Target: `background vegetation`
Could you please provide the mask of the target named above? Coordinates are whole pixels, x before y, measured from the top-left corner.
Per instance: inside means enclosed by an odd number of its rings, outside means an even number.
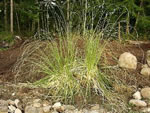
[[[31,36],[35,35],[35,37],[39,37],[42,39],[47,38],[51,38],[55,34],[62,34],[66,33],[79,31],[79,32],[84,34],[88,30],[101,31],[106,38],[118,37],[118,31],[120,32],[119,35],[124,36],[132,36],[137,38],[140,36],[146,35],[149,39],[150,27],[150,0],[56,0],[2,0],[0,3],[0,19],[1,17],[0,26],[0,32],[10,32],[14,34],[26,36]]]

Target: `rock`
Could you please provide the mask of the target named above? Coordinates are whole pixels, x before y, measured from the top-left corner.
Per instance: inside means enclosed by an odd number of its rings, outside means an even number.
[[[142,68],[146,68],[150,67],[146,64],[142,65]]]
[[[76,108],[72,105],[63,105],[64,109],[67,110],[75,110]]]
[[[14,112],[16,109],[16,107],[12,105],[8,106],[8,107],[11,112]]]
[[[141,100],[131,99],[129,102],[129,104],[135,105],[137,107],[146,107],[147,105],[147,103],[146,102]]]
[[[149,67],[150,65],[150,50],[148,50],[146,54],[146,60]]]
[[[120,67],[130,69],[134,69],[134,71],[137,67],[137,58],[135,56],[128,52],[124,52],[126,53],[121,54],[119,58],[119,62],[118,62]]]
[[[44,112],[49,112],[51,108],[51,106],[44,106],[43,109]]]
[[[149,88],[144,88],[141,90],[141,94],[143,97],[144,98],[150,99],[150,88],[148,87]]]
[[[93,106],[92,105],[91,110],[99,110],[100,108],[99,104],[97,104]]]
[[[142,94],[138,91],[133,94],[133,98],[139,100],[142,98],[141,95]]]
[[[60,112],[62,112],[66,109],[60,104],[62,103],[59,102],[55,103],[52,107],[55,111]]]
[[[22,111],[21,110],[17,108],[15,111],[15,113],[22,113]]]
[[[144,68],[141,70],[141,74],[146,76],[150,76],[150,68]]]
[[[150,108],[144,108],[140,110],[142,111],[140,112],[145,113],[149,113],[150,112]]]
[[[60,107],[61,107],[61,103],[59,102],[56,103],[52,106],[54,109]]]
[[[30,106],[26,106],[25,109],[25,113],[38,113],[38,110],[34,107]]]
[[[41,104],[39,103],[33,103],[33,107],[37,107],[37,108],[41,107]]]

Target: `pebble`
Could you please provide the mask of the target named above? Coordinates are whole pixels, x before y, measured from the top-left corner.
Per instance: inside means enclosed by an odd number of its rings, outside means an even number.
[[[142,94],[138,91],[133,94],[133,98],[139,100],[142,98],[141,95]]]

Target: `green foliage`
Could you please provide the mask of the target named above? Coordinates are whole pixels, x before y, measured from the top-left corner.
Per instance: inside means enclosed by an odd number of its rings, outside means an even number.
[[[7,32],[0,32],[0,41],[12,42],[13,40],[13,35],[11,33]]]

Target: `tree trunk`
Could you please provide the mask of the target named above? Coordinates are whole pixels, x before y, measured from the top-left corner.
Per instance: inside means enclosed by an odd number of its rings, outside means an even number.
[[[69,23],[70,19],[70,0],[67,0],[67,38],[69,36],[70,28],[70,21]]]
[[[86,26],[87,18],[87,14],[88,2],[89,1],[85,0],[85,5],[84,18],[83,31],[83,35],[85,35],[86,31]]]
[[[10,30],[13,35],[14,30],[13,32],[13,0],[10,0]]]
[[[5,27],[5,31],[9,31],[8,30],[7,24],[8,26],[7,19],[7,0],[4,0],[4,21]]]

